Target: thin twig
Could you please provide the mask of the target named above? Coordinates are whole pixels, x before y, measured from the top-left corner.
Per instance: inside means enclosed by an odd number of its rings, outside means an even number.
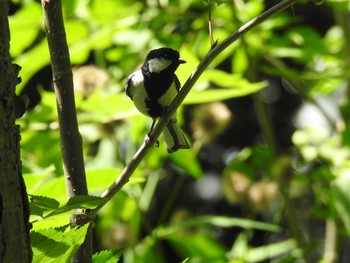
[[[150,134],[148,142],[144,142],[132,159],[127,165],[117,179],[109,187],[106,191],[102,193],[101,197],[106,198],[106,202],[110,199],[128,182],[130,177],[155,142],[160,135],[170,118],[183,101],[199,78],[204,71],[217,56],[229,46],[237,40],[244,34],[252,29],[275,14],[298,2],[300,0],[285,0],[276,5],[248,22],[228,37],[214,48],[210,50],[190,76],[170,106],[166,115],[163,119],[162,117]],[[91,211],[91,216],[93,216],[105,205],[102,204]]]
[[[212,18],[211,14],[212,2],[211,0],[208,0],[208,27],[209,37],[211,46],[211,50],[212,49],[216,46],[218,41],[216,39],[216,41],[214,40],[212,24]]]
[[[88,195],[83,156],[82,139],[78,129],[77,117],[74,96],[72,72],[68,47],[66,37],[62,13],[61,1],[57,0],[42,0],[42,7],[47,35],[47,39],[51,58],[54,86],[56,97],[61,143],[61,147],[67,194],[69,198],[78,195]],[[92,232],[90,227],[86,237],[85,241],[77,253],[72,260],[75,262],[91,262],[92,258]],[[82,215],[71,215],[71,226],[81,225],[86,222],[86,216]]]

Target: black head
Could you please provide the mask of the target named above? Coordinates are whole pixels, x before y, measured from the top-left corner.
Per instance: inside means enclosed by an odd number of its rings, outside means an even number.
[[[158,48],[160,49],[155,49],[149,52],[146,58],[146,60],[150,60],[156,58],[165,58],[169,60],[175,61],[179,59],[180,58],[179,53],[179,52],[173,49],[169,48]]]
[[[152,72],[158,73],[166,69],[168,69],[172,71],[175,71],[179,65],[179,64],[186,63],[186,61],[180,58],[179,52],[175,50],[168,48],[158,48],[160,49],[155,49],[149,52],[146,58],[145,63],[148,63],[149,69]]]

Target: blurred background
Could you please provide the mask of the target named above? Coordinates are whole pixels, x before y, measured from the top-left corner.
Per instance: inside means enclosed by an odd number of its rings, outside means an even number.
[[[94,248],[96,252],[107,249],[123,254],[120,262],[239,262],[349,262],[350,206],[349,118],[350,78],[350,4],[345,0],[319,2],[302,1],[256,27],[218,56],[200,78],[178,111],[179,121],[192,144],[192,149],[167,154],[161,137],[159,147],[152,149],[128,183],[98,215],[94,231]],[[169,47],[178,50],[187,63],[179,67],[177,75],[183,84],[211,47],[208,25],[210,11],[213,40],[219,43],[241,26],[279,1],[245,0],[150,0],[146,1],[92,0],[62,0],[66,32],[70,51],[80,132],[83,138],[88,187],[91,195],[98,195],[111,184],[142,143],[151,126],[151,119],[139,114],[125,94],[126,77],[142,64],[147,53],[154,48]],[[44,195],[65,202],[67,198],[65,193],[55,98],[52,85],[52,76],[40,1],[28,0],[12,0],[10,8],[11,55],[15,63],[20,64],[22,82],[17,88],[17,93],[30,99],[29,109],[18,122],[21,127],[21,159],[29,194]],[[68,222],[68,216],[59,216],[34,223],[34,229],[59,226]]]

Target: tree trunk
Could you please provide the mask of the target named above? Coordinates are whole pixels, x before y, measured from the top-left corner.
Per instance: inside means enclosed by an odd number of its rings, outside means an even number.
[[[17,113],[17,108],[19,100],[15,94],[15,87],[19,82],[18,73],[20,68],[16,65],[12,64],[9,52],[9,46],[10,36],[7,16],[8,14],[8,0],[0,0],[0,101],[0,262],[4,263],[31,262],[32,254],[30,246],[29,203],[21,171],[20,152],[19,142],[20,138],[19,130],[19,126],[15,125],[15,121]]]

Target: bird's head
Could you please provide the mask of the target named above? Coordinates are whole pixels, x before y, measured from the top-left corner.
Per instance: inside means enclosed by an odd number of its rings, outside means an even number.
[[[150,73],[159,73],[164,70],[168,70],[174,72],[180,64],[186,63],[186,61],[180,58],[179,53],[178,51],[168,48],[158,48],[160,49],[155,49],[149,52],[146,58],[145,62],[146,64],[147,62]]]

